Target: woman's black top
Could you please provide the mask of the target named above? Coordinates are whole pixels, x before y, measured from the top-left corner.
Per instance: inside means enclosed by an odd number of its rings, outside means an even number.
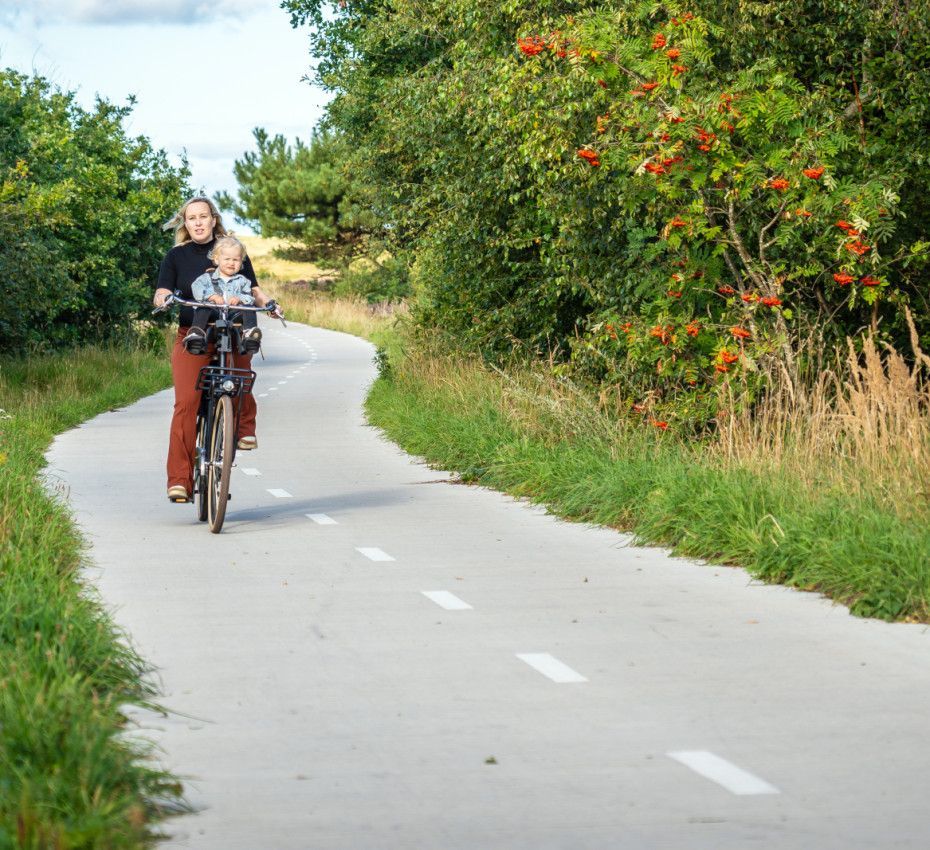
[[[209,269],[214,267],[213,261],[207,256],[215,244],[215,239],[207,243],[199,244],[192,241],[181,245],[176,245],[167,252],[161,264],[155,289],[166,289],[172,292],[179,292],[181,297],[186,300],[193,300],[192,285],[194,280]],[[179,326],[188,327],[193,323],[193,308],[181,307],[179,315]],[[247,256],[240,273],[249,279],[254,287],[259,286],[250,260]]]

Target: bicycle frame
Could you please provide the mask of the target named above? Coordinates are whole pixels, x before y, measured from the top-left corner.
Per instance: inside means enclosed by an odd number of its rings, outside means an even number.
[[[194,463],[194,502],[197,506],[200,521],[209,519],[212,532],[218,533],[222,526],[225,515],[226,502],[229,498],[229,472],[235,457],[241,406],[241,398],[251,392],[257,374],[250,369],[240,369],[232,365],[233,345],[238,349],[239,332],[230,316],[230,311],[243,311],[277,313],[277,306],[256,307],[248,305],[208,304],[186,300],[174,295],[167,298],[163,307],[153,312],[159,312],[175,304],[197,308],[209,306],[218,314],[214,324],[215,360],[199,370],[196,387],[201,393]],[[217,422],[223,422],[224,433],[229,430],[229,412],[233,412],[232,439],[227,436],[222,440],[223,447],[216,438]],[[222,418],[217,421],[217,410],[222,407]],[[216,492],[208,492],[209,487]]]
[[[214,323],[215,362],[201,368],[197,382],[197,388],[202,394],[202,411],[208,424],[212,423],[218,399],[226,394],[238,402],[244,394],[250,393],[257,374],[251,370],[235,368],[231,363],[234,343],[238,348],[238,329],[228,315],[231,309],[240,309],[239,305],[233,308],[225,304],[215,306],[219,314]],[[234,407],[235,413],[235,432],[238,433],[241,405],[237,403]],[[251,308],[256,312],[265,308]],[[204,452],[207,447],[200,447],[200,451]]]

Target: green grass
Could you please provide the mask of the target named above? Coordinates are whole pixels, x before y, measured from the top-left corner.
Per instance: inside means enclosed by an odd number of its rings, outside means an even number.
[[[53,436],[101,412],[121,406],[170,384],[170,372],[165,354],[123,349],[86,349],[77,352],[0,361],[0,539],[0,847],[43,848],[137,848],[152,844],[153,824],[162,813],[159,802],[180,800],[179,783],[152,764],[146,744],[125,734],[125,705],[148,705],[154,694],[143,681],[145,663],[131,650],[80,575],[84,545],[65,505],[47,495],[37,478]]]
[[[580,401],[558,411],[543,390],[534,400],[532,384],[486,371],[477,364],[427,356],[410,356],[399,360],[374,384],[366,404],[369,420],[405,449],[473,481],[542,503],[561,516],[631,530],[641,542],[669,545],[676,553],[744,567],[758,579],[819,591],[850,606],[853,613],[881,618],[928,621],[930,604],[930,523],[925,511],[902,515],[866,486],[813,488],[783,468],[766,470],[723,463],[707,446],[638,427],[626,427]]]

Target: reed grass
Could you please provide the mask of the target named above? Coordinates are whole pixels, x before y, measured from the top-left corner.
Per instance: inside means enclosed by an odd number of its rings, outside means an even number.
[[[782,366],[769,378],[770,392],[752,409],[731,402],[731,415],[720,420],[719,439],[709,447],[717,457],[728,464],[753,469],[763,474],[774,469],[788,470],[812,492],[825,487],[838,487],[880,500],[903,517],[927,517],[930,512],[930,360],[921,348],[909,312],[912,350],[907,357],[887,345],[880,346],[871,335],[848,341],[845,351],[836,352],[831,363],[825,365],[808,350],[806,360],[817,367],[807,372]]]

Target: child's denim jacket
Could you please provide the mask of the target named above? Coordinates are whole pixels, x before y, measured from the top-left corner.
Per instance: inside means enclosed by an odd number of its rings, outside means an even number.
[[[223,279],[218,270],[207,272],[195,279],[191,287],[194,300],[203,302],[212,295],[226,295],[227,300],[237,296],[243,305],[254,305],[254,299],[251,294],[252,284],[250,280],[241,274],[237,274],[227,280]]]

